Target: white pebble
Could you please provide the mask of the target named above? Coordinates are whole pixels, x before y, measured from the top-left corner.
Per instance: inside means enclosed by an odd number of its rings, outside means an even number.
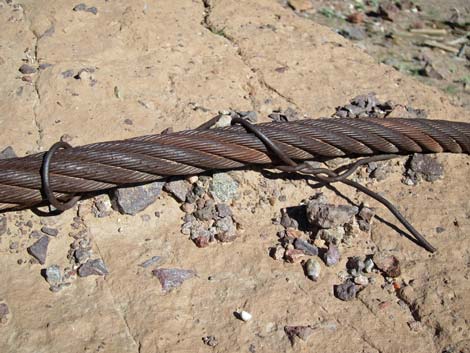
[[[360,275],[358,275],[358,276],[354,278],[354,282],[359,285],[364,285],[364,286],[369,284],[369,280],[366,276]]]
[[[250,312],[243,311],[239,311],[238,313],[239,317],[241,320],[246,322],[251,320],[252,318],[252,314],[248,313]]]

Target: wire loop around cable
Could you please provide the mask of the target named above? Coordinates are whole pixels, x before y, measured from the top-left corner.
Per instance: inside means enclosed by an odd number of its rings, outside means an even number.
[[[44,156],[41,170],[42,184],[42,190],[48,202],[58,210],[63,211],[72,208],[81,197],[72,195],[72,197],[68,201],[64,202],[59,201],[55,196],[52,189],[50,185],[50,168],[51,160],[56,151],[60,149],[67,149],[72,147],[71,145],[63,141],[59,141],[51,146],[51,148],[46,152]]]

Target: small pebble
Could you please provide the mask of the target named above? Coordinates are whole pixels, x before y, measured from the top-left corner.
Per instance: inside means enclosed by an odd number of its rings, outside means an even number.
[[[89,12],[95,15],[97,14],[98,10],[96,7],[90,7],[88,8],[84,11]]]
[[[327,266],[332,266],[336,265],[339,261],[341,256],[340,257],[340,252],[337,246],[333,244],[330,243],[328,246],[328,250],[325,252],[324,257],[324,261]]]
[[[247,322],[251,320],[252,318],[252,314],[248,313],[250,312],[244,311],[243,310],[238,312],[237,313],[238,318],[245,322]]]
[[[164,268],[160,268],[152,271],[153,275],[159,279],[163,292],[168,292],[182,285],[183,282],[195,276],[196,274],[194,271],[190,270],[172,268],[170,269]]]
[[[370,258],[368,258],[364,263],[364,272],[369,273],[371,273],[375,265],[372,259]]]
[[[74,5],[73,11],[85,11],[87,7],[87,5],[83,3],[81,3],[79,4],[75,6]]]
[[[380,252],[373,255],[373,260],[377,268],[381,270],[386,276],[394,278],[400,276],[401,274],[400,262],[395,256]]]
[[[78,275],[81,277],[86,277],[92,275],[96,275],[103,276],[108,274],[109,273],[102,259],[96,259],[94,260],[90,260],[83,264],[78,268]]]
[[[345,281],[345,282],[339,285],[335,285],[334,288],[334,295],[339,299],[345,301],[349,301],[353,300],[356,296],[357,290],[356,286],[352,281],[348,280]]]
[[[287,249],[284,254],[284,259],[288,262],[293,263],[297,263],[301,261],[305,256],[305,254],[302,250],[292,249]]]
[[[217,173],[213,175],[211,186],[210,188],[213,196],[218,200],[222,202],[226,202],[236,197],[238,193],[239,184],[227,173]]]
[[[270,253],[270,255],[273,259],[278,260],[282,260],[284,257],[285,250],[281,245],[277,245],[276,247],[271,248]]]
[[[313,256],[317,256],[318,254],[318,249],[317,247],[302,239],[298,238],[296,238],[293,244],[295,249],[297,249],[303,251],[306,255]]]
[[[314,259],[310,259],[306,261],[304,266],[305,272],[308,278],[314,281],[316,281],[319,279],[321,271],[321,266],[319,262]]]
[[[354,278],[354,281],[356,284],[365,286],[369,284],[369,280],[366,276],[362,275],[359,275]]]
[[[54,237],[58,235],[58,230],[54,228],[45,226],[44,225],[41,229],[42,232],[50,236],[54,236]]]
[[[74,76],[74,70],[70,69],[68,70],[67,70],[61,73],[62,77],[65,78],[69,78]]]
[[[23,74],[28,75],[26,74],[31,74],[36,73],[37,70],[33,67],[27,64],[24,64],[20,66],[19,71]]]
[[[154,256],[149,259],[138,265],[139,266],[145,268],[146,268],[154,264],[161,262],[162,258],[161,256]]]
[[[40,264],[45,264],[47,253],[48,246],[49,242],[49,237],[45,236],[35,242],[34,244],[27,248],[28,253],[36,259],[37,259]]]
[[[165,183],[163,182],[154,182],[138,186],[114,189],[111,193],[111,197],[113,205],[120,213],[125,214],[134,215],[143,210],[156,201],[162,190]]]
[[[302,341],[306,341],[311,334],[312,334],[314,330],[311,326],[284,326],[284,331],[289,339],[292,345],[296,344],[295,343],[295,339],[298,338],[302,340]]]
[[[45,273],[45,277],[47,282],[52,285],[56,285],[61,282],[62,278],[60,267],[57,265],[51,265],[46,269]]]
[[[9,319],[8,317],[10,313],[10,311],[8,305],[5,303],[0,303],[0,324],[5,324],[7,323]]]
[[[16,158],[17,156],[14,150],[11,146],[8,146],[0,152],[0,159],[3,159]]]
[[[203,343],[211,347],[214,347],[218,345],[218,340],[213,336],[206,336],[202,338]]]
[[[184,202],[186,201],[186,197],[188,193],[191,189],[191,184],[187,181],[182,179],[180,180],[176,180],[165,183],[164,190],[170,193],[180,202]]]

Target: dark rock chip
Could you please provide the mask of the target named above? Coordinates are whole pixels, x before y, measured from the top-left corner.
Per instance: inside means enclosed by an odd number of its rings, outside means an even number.
[[[98,9],[95,7],[90,7],[86,9],[85,12],[87,12],[91,13],[95,15],[98,13]]]
[[[286,208],[282,208],[281,211],[281,218],[280,223],[283,227],[287,229],[288,228],[298,229],[299,227],[299,223],[295,218],[291,217],[291,216]]]
[[[157,277],[161,284],[163,292],[168,292],[182,285],[183,282],[195,276],[196,274],[194,271],[190,270],[171,268],[173,269],[162,268],[158,269],[152,270],[152,274]]]
[[[87,9],[87,5],[83,3],[79,3],[81,4],[77,4],[73,9],[73,11],[85,11]]]
[[[96,275],[103,276],[108,274],[109,273],[102,259],[96,259],[94,260],[90,260],[85,263],[78,268],[78,274],[80,277],[84,277],[92,275]]]
[[[317,247],[302,239],[298,238],[296,238],[293,244],[295,249],[302,250],[306,255],[313,256],[317,256],[318,254],[318,249]]]
[[[58,231],[56,228],[49,227],[45,226],[44,225],[41,229],[42,232],[50,236],[57,236],[59,232]]]
[[[34,244],[27,248],[28,253],[36,259],[37,259],[40,264],[44,264],[46,260],[49,241],[49,237],[45,236],[44,236],[34,243]]]
[[[218,340],[213,336],[206,336],[202,338],[203,343],[207,345],[207,346],[214,347],[218,345]]]
[[[326,265],[329,266],[333,266],[339,262],[340,258],[340,254],[339,250],[337,246],[333,244],[328,244],[328,249],[325,253],[323,258]]]
[[[5,303],[0,303],[0,324],[5,324],[7,323],[9,318],[8,317],[10,313],[8,305]]]
[[[7,217],[3,215],[0,215],[0,236],[1,236],[6,233],[7,229]]]
[[[210,241],[210,237],[208,236],[200,235],[202,236],[198,236],[192,239],[195,245],[199,248],[204,248],[209,246]]]
[[[146,268],[154,264],[161,262],[162,258],[161,256],[154,256],[149,259],[138,265],[139,266],[145,268]]]
[[[73,254],[76,263],[79,264],[83,264],[87,262],[90,259],[91,255],[91,251],[90,251],[86,249],[79,248],[74,251],[74,256]]]
[[[280,110],[276,110],[274,111],[270,114],[267,116],[270,118],[275,122],[283,122],[294,121],[299,120],[299,116],[298,112],[293,109],[289,107],[283,112]]]
[[[125,214],[134,215],[143,210],[153,203],[160,194],[165,183],[163,182],[155,182],[147,184],[133,187],[115,189],[111,193],[111,198],[113,205],[120,213]]]
[[[307,207],[307,217],[310,223],[315,226],[322,228],[331,228],[343,225],[352,221],[353,217],[358,213],[358,208],[354,206],[346,205],[336,205],[324,203],[319,199],[313,199],[308,202]]]
[[[164,187],[164,190],[170,193],[175,197],[177,201],[181,202],[185,202],[186,201],[186,197],[188,193],[191,189],[192,187],[190,183],[188,181],[184,180],[175,180],[173,181],[167,182]]]
[[[221,218],[228,217],[232,216],[232,211],[230,207],[227,204],[221,203],[217,204],[216,205],[217,215]]]
[[[54,66],[51,64],[47,63],[43,63],[39,65],[39,69],[42,70],[44,70],[48,68]]]
[[[216,218],[216,214],[215,203],[211,200],[207,200],[205,203],[204,207],[194,212],[194,216],[198,219],[204,221],[208,221],[212,219]]]
[[[408,162],[407,164],[408,168],[406,173],[409,178],[415,183],[422,178],[428,182],[432,182],[438,179],[443,176],[444,172],[443,167],[437,160],[425,154],[414,154]]]
[[[284,330],[292,345],[294,345],[296,339],[300,339],[304,341],[306,341],[311,334],[312,334],[314,330],[311,326],[286,326],[285,325]]]
[[[350,301],[354,299],[356,297],[357,289],[356,285],[351,281],[350,280],[346,280],[345,282],[339,285],[335,285],[334,288],[334,295],[339,299],[345,301]]]
[[[67,70],[61,73],[61,74],[63,77],[64,78],[69,78],[74,76],[74,71],[72,69],[68,69],[70,70]]]
[[[0,159],[16,158],[17,156],[15,152],[11,146],[9,146],[0,152]]]
[[[33,67],[27,64],[24,64],[20,66],[19,71],[23,74],[32,74],[37,72],[37,70]]]
[[[357,215],[357,220],[360,230],[367,232],[369,232],[371,228],[371,223],[375,215],[375,211],[374,209],[363,206],[362,205],[361,209]]]
[[[395,256],[391,255],[381,252],[374,254],[373,260],[377,268],[383,272],[386,276],[394,278],[401,275],[401,269],[399,260]]]

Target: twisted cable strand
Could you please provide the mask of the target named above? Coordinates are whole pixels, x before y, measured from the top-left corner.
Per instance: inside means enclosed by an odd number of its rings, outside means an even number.
[[[96,143],[56,151],[50,165],[50,184],[57,199],[67,199],[69,194],[92,192],[108,189],[113,187],[153,181],[170,176],[198,174],[208,170],[219,170],[239,168],[254,164],[264,166],[280,164],[279,156],[268,149],[260,139],[249,133],[241,125],[205,130],[190,130],[161,135],[148,135],[125,140]],[[308,119],[291,122],[256,124],[256,128],[261,132],[289,158],[298,161],[349,156],[354,157],[387,154],[434,153],[439,152],[470,153],[470,123],[455,122],[440,120],[389,118],[361,118],[357,119],[343,118],[325,118],[321,119]],[[40,172],[45,154],[40,153],[24,157],[0,160],[0,210],[35,206],[45,201],[42,191]]]

